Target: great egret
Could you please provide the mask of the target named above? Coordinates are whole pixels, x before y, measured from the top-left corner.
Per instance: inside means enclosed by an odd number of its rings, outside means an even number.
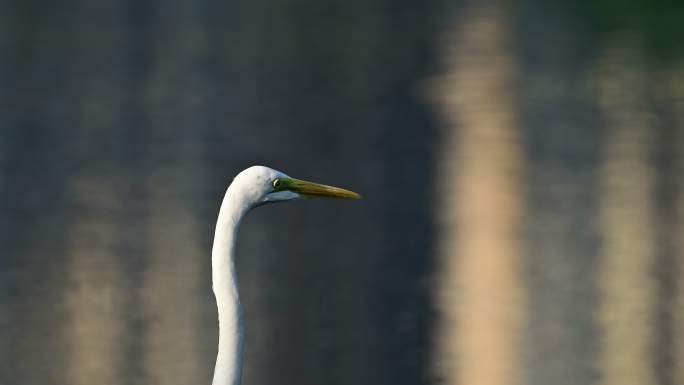
[[[212,385],[239,385],[241,381],[244,327],[235,271],[234,258],[236,232],[241,220],[250,209],[264,204],[290,200],[306,197],[327,197],[353,199],[361,198],[359,194],[340,188],[294,179],[281,172],[262,166],[253,166],[238,174],[228,188],[222,203],[217,221],[212,252],[212,284],[217,303],[219,324],[219,341],[218,352]]]

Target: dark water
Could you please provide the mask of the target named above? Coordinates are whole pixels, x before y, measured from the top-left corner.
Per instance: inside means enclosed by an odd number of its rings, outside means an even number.
[[[569,4],[552,2],[266,1],[249,2],[67,1],[57,3],[33,0],[0,2],[0,384],[209,384],[216,352],[216,316],[210,281],[210,254],[214,220],[224,191],[234,174],[251,164],[266,164],[300,178],[347,187],[365,195],[359,202],[310,201],[271,206],[251,212],[240,233],[237,264],[247,321],[245,384],[650,384],[684,384],[684,115],[683,8],[676,2],[622,4],[608,1]]]

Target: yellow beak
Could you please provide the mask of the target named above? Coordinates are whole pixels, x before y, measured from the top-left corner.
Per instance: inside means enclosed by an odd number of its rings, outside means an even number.
[[[285,184],[284,188],[297,193],[304,197],[308,197],[315,198],[324,197],[344,199],[360,199],[361,195],[352,191],[336,187],[291,178],[284,182]]]

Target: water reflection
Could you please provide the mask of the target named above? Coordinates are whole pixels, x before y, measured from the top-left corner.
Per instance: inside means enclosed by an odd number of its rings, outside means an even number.
[[[68,290],[65,296],[67,320],[63,325],[65,329],[63,340],[67,356],[64,382],[78,385],[95,382],[108,385],[121,383],[119,369],[122,352],[123,321],[125,314],[123,303],[122,282],[124,282],[117,252],[119,244],[119,223],[111,219],[111,214],[121,209],[124,202],[114,194],[111,182],[99,175],[82,177],[72,183],[69,193],[74,205],[84,211],[79,221],[68,229],[70,234],[66,254],[68,258]]]
[[[202,313],[202,302],[197,299],[212,294],[206,293],[207,285],[201,282],[206,253],[203,249],[191,202],[183,198],[188,187],[201,181],[193,172],[192,157],[195,149],[187,145],[180,148],[172,147],[180,154],[177,158],[184,164],[172,172],[166,167],[158,167],[144,182],[148,201],[145,218],[145,232],[138,235],[145,236],[146,266],[142,278],[140,310],[144,316],[145,331],[141,335],[143,339],[144,362],[141,366],[144,373],[145,383],[174,384],[202,382],[209,383],[209,365],[201,360],[209,358],[201,354],[203,349],[200,345],[204,331],[198,326],[197,315]],[[182,180],[174,176],[176,170],[183,172],[185,176]]]
[[[619,46],[607,48],[597,67],[598,74],[599,102],[606,127],[601,169],[599,228],[602,235],[599,269],[600,300],[597,314],[600,327],[600,362],[602,382],[606,384],[656,384],[656,376],[649,358],[654,356],[655,328],[657,283],[652,279],[656,260],[654,204],[655,173],[650,162],[654,141],[653,118],[648,110],[647,88],[650,81],[639,53],[632,48]]]
[[[440,319],[435,337],[437,375],[449,384],[498,385],[519,383],[521,366],[518,347],[523,323],[524,292],[521,280],[521,186],[522,158],[519,133],[514,117],[511,89],[514,71],[507,40],[510,30],[510,21],[502,10],[491,4],[470,4],[461,11],[460,17],[448,34],[443,48],[446,73],[435,81],[445,127],[443,144],[441,149],[438,197],[442,202],[439,208],[440,216],[437,303]]]
[[[684,196],[684,182],[681,177],[673,176],[673,181],[677,187],[672,212],[674,214],[671,229],[667,234],[672,245],[672,260],[676,267],[670,270],[671,266],[664,267],[673,272],[675,287],[672,300],[668,298],[667,313],[671,314],[673,350],[670,359],[673,364],[672,383],[684,383],[684,343],[684,305],[684,279],[684,239]],[[684,99],[684,67],[680,66],[665,77],[665,82],[671,93],[671,102],[676,130],[673,140],[674,145],[680,149],[673,166],[674,172],[681,176],[684,171],[684,157],[681,152],[682,144],[684,144]]]
[[[216,317],[209,276],[212,229],[220,199],[231,177],[250,164],[263,163],[309,179],[349,186],[367,197],[354,204],[302,202],[254,211],[240,232],[238,268],[248,324],[245,383],[356,384],[684,384],[684,64],[676,56],[682,40],[646,22],[629,28],[612,24],[626,14],[639,18],[639,8],[611,5],[609,16],[598,7],[526,0],[521,3],[483,2],[237,2],[70,2],[66,5],[32,0],[0,3],[0,107],[0,384],[209,384],[216,347]],[[661,51],[651,49],[654,36]]]

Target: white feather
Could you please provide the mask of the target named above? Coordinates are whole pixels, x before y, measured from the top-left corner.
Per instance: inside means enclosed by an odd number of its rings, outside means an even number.
[[[237,284],[235,265],[235,238],[240,222],[250,209],[264,203],[299,198],[298,194],[289,191],[273,192],[272,181],[278,178],[287,178],[288,176],[278,171],[262,166],[253,166],[238,174],[228,188],[222,203],[217,221],[212,252],[212,281],[218,309],[219,327],[219,342],[217,358],[212,385],[239,385],[241,381],[244,329],[244,323]]]

